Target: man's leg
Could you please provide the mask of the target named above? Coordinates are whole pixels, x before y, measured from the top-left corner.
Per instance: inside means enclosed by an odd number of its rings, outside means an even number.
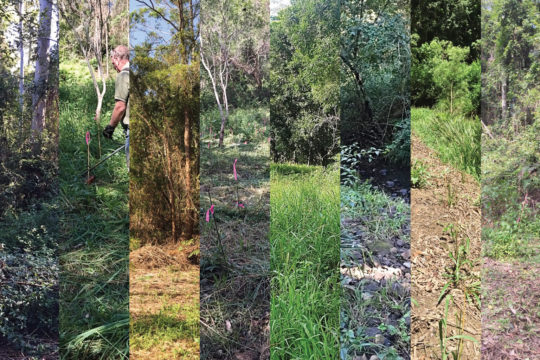
[[[130,162],[129,153],[129,128],[125,130],[125,136],[126,140],[125,145],[126,161],[128,170],[129,173]]]

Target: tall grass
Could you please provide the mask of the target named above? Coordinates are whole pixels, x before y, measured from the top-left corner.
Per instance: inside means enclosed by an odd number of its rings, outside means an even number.
[[[271,283],[271,359],[339,359],[339,341],[338,336],[341,287],[339,281],[340,220],[339,185],[339,174],[337,169],[326,169],[301,165],[283,165],[273,164],[271,168],[271,224],[270,229],[272,278]]]
[[[74,75],[84,73],[85,68],[71,64],[70,69],[61,68],[60,95],[60,128],[59,161],[60,185],[60,225],[61,229],[60,248],[60,342],[62,359],[127,359],[129,351],[128,268],[129,225],[128,210],[128,175],[125,156],[121,153],[112,157],[93,172],[96,177],[95,183],[87,186],[84,176],[79,176],[87,167],[85,136],[86,130],[91,132],[91,160],[93,164],[98,160],[97,137],[97,127],[93,119],[96,102],[96,97],[91,83],[87,77]],[[113,141],[101,139],[103,157],[121,144],[123,140],[122,130],[118,128]],[[102,128],[108,120],[114,100],[113,95],[114,84],[109,81],[102,122]]]
[[[469,118],[459,115],[451,115],[448,113],[426,108],[413,108],[411,111],[412,122],[411,126],[414,133],[419,136],[427,145],[435,150],[442,161],[450,164],[461,170],[465,171],[473,176],[478,180],[480,179],[481,149],[480,136],[481,138],[481,125],[478,118]]]

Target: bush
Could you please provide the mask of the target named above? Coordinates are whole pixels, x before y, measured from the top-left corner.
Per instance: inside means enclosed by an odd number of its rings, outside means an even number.
[[[55,260],[55,254],[51,251],[46,253],[32,254],[28,253],[12,254],[0,253],[0,281],[2,285],[0,291],[0,335],[15,345],[22,348],[30,348],[36,345],[29,338],[30,334],[44,335],[57,333],[58,303],[58,291],[57,287],[58,265]]]

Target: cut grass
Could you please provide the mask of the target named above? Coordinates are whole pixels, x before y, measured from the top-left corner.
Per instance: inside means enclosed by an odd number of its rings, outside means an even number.
[[[233,136],[227,129],[223,147],[218,149],[215,137],[216,124],[214,124],[212,137],[209,130],[210,126],[203,117],[201,126],[203,130],[201,153],[201,206],[205,213],[210,207],[210,194],[215,213],[209,217],[209,222],[201,221],[201,359],[217,359],[242,357],[246,353],[258,353],[263,359],[268,350],[269,284],[269,246],[268,237],[269,215],[269,146],[263,124],[267,111],[263,109],[253,110],[239,110],[239,113],[259,114],[251,120],[250,127],[257,129],[258,136],[245,140],[241,125],[236,116],[231,117],[229,126],[238,130]],[[235,158],[238,180],[234,180],[233,165]],[[238,198],[245,208],[240,208],[236,204]]]
[[[339,345],[338,330],[341,287],[339,285],[339,248],[340,244],[339,201],[339,173],[337,168],[308,167],[304,165],[271,164],[271,224],[270,231],[272,280],[271,281],[271,359],[339,359]]]
[[[62,77],[60,84],[60,206],[61,210],[60,221],[61,229],[60,262],[61,266],[60,283],[60,342],[62,359],[127,359],[129,354],[128,265],[129,238],[128,195],[128,174],[124,153],[115,155],[95,170],[96,180],[92,185],[86,185],[84,177],[78,175],[87,167],[85,136],[86,130],[91,132],[91,160],[94,164],[98,160],[97,139],[97,126],[93,120],[96,98],[92,84],[88,81],[80,82]],[[103,156],[109,153],[123,141],[122,129],[116,129],[114,141],[101,140]],[[113,91],[108,90],[104,103],[106,110],[114,104]],[[102,127],[110,115],[108,110],[102,116]],[[108,88],[113,90],[114,86],[110,81]]]
[[[411,120],[412,131],[421,137],[422,141],[437,152],[439,157],[442,161],[450,164],[461,170],[465,171],[473,176],[478,180],[480,179],[480,173],[481,155],[480,148],[481,126],[480,122],[477,118],[471,119],[458,115],[452,116],[447,113],[427,108],[411,108]]]

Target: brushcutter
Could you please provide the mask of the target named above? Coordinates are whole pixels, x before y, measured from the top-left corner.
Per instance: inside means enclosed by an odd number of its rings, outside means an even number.
[[[79,176],[81,176],[89,174],[90,171],[96,168],[114,155],[120,151],[125,148],[125,144],[118,148],[94,165],[80,174]],[[87,179],[87,183],[91,183],[95,179],[93,175],[92,177],[91,177]]]

